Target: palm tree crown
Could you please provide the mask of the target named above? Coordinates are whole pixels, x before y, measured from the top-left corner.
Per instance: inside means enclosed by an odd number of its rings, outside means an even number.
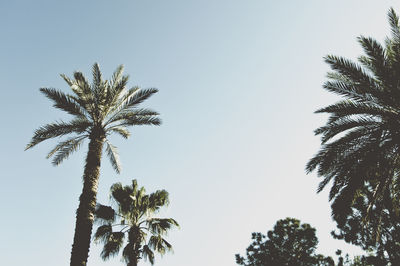
[[[329,80],[324,85],[325,89],[343,97],[343,100],[316,111],[318,113],[328,113],[330,116],[326,125],[315,130],[315,134],[321,136],[321,147],[319,151],[307,164],[306,171],[310,172],[317,169],[318,175],[324,178],[319,185],[318,192],[324,189],[326,185],[332,181],[332,187],[330,191],[330,200],[333,200],[332,207],[332,215],[338,221],[351,211],[349,206],[366,183],[373,182],[374,186],[374,195],[373,204],[378,204],[385,193],[389,193],[395,186],[399,192],[400,178],[399,180],[400,124],[400,38],[399,18],[393,9],[389,9],[388,15],[391,32],[391,37],[387,38],[384,47],[374,39],[360,36],[358,40],[366,54],[358,58],[358,63],[338,56],[328,56],[324,59],[334,71],[327,74]],[[398,206],[400,193],[394,198]]]
[[[161,121],[158,117],[158,113],[149,109],[136,108],[139,104],[158,91],[157,89],[141,89],[138,87],[134,87],[128,90],[126,88],[129,76],[123,74],[123,66],[121,65],[117,68],[110,80],[103,80],[98,64],[93,64],[93,81],[91,85],[81,72],[75,72],[73,80],[62,74],[61,76],[69,85],[74,95],[67,94],[52,88],[41,88],[40,91],[48,98],[54,102],[53,106],[66,112],[74,116],[75,118],[68,122],[61,121],[48,124],[41,127],[35,131],[32,140],[26,147],[27,150],[45,140],[71,134],[75,135],[61,142],[53,149],[48,153],[47,158],[53,157],[53,164],[58,165],[72,153],[77,150],[85,139],[97,136],[103,136],[105,140],[107,154],[114,169],[119,173],[121,168],[116,147],[111,144],[107,138],[108,134],[117,133],[126,139],[131,135],[127,128],[128,126],[141,125],[159,125]]]
[[[95,217],[96,221],[101,224],[98,228],[94,236],[95,241],[103,243],[104,245],[101,255],[104,260],[110,257],[118,254],[124,243],[125,238],[127,235],[127,243],[123,251],[123,258],[128,266],[136,265],[141,258],[148,259],[152,265],[154,262],[154,250],[162,255],[167,251],[172,251],[172,246],[162,237],[173,227],[179,227],[178,223],[172,218],[157,218],[152,216],[162,207],[169,204],[168,192],[164,190],[159,190],[151,194],[147,195],[144,188],[139,188],[136,180],[133,180],[131,186],[123,186],[119,183],[114,184],[111,188],[111,197],[116,206],[116,210],[109,206],[98,204],[96,208]]]
[[[119,173],[121,169],[116,148],[109,142],[108,136],[114,132],[125,138],[129,138],[128,126],[141,125],[157,125],[161,123],[157,112],[148,109],[138,108],[138,105],[155,93],[158,89],[140,89],[136,87],[127,90],[128,76],[123,75],[123,65],[118,67],[110,80],[103,80],[98,64],[93,65],[93,81],[91,85],[81,72],[74,72],[74,79],[61,75],[71,88],[73,94],[67,94],[52,88],[41,88],[40,91],[48,98],[54,102],[54,106],[70,114],[75,118],[68,122],[61,121],[48,124],[41,127],[35,131],[31,141],[25,149],[29,149],[47,139],[71,135],[67,139],[58,143],[49,153],[47,158],[53,157],[53,165],[58,165],[72,153],[77,150],[85,139],[89,139],[88,151],[83,176],[83,189],[80,197],[80,201],[76,216],[76,226],[71,255],[71,266],[85,266],[88,258],[97,192],[103,146],[106,145],[106,152],[114,169]]]

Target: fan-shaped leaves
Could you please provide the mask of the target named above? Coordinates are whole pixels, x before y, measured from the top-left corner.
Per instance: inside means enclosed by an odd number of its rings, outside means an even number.
[[[96,221],[100,223],[106,223],[111,226],[115,232],[123,233],[128,235],[127,242],[122,254],[124,259],[128,264],[141,258],[148,260],[153,264],[154,262],[154,251],[164,255],[168,251],[172,251],[172,245],[163,237],[167,234],[169,230],[175,227],[179,227],[177,221],[171,218],[157,218],[152,216],[160,208],[164,206],[169,202],[167,190],[159,190],[149,195],[145,194],[145,188],[139,187],[136,180],[133,180],[131,186],[124,186],[120,183],[114,184],[111,188],[111,197],[116,205],[116,211],[112,211],[107,207],[108,216],[117,218],[111,223],[107,223],[112,220],[106,220],[107,215],[99,215],[96,208]],[[117,252],[116,248],[113,253],[101,253],[105,255],[114,254],[119,251],[120,245]],[[100,227],[100,231],[105,231],[110,227]],[[110,247],[116,247],[111,242]],[[98,235],[96,231],[95,237]]]

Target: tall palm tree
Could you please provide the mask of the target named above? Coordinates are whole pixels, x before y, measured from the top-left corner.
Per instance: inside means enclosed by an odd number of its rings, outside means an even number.
[[[64,75],[60,75],[69,85],[74,94],[68,94],[52,88],[41,88],[40,91],[48,98],[54,102],[54,107],[71,114],[74,118],[70,122],[59,121],[42,126],[35,131],[31,141],[25,149],[29,149],[45,140],[68,135],[72,136],[58,143],[49,153],[47,158],[53,157],[52,163],[57,166],[72,153],[80,147],[85,139],[89,139],[88,149],[83,177],[83,187],[76,215],[76,224],[70,262],[72,266],[79,266],[86,265],[89,251],[91,234],[92,230],[100,170],[100,164],[104,144],[106,148],[106,152],[115,171],[119,173],[121,169],[116,147],[111,144],[107,137],[114,132],[126,138],[131,135],[127,128],[136,125],[159,125],[161,121],[158,117],[158,113],[149,109],[138,108],[139,104],[158,91],[155,89],[141,89],[137,87],[127,89],[128,76],[123,75],[123,65],[118,67],[110,80],[103,80],[98,64],[96,62],[93,66],[93,81],[91,85],[81,72],[74,72],[74,80]]]
[[[172,218],[157,218],[152,215],[157,213],[161,207],[168,205],[169,201],[168,192],[164,190],[159,190],[151,194],[147,195],[144,188],[139,188],[136,180],[133,180],[131,186],[123,186],[119,183],[114,184],[111,188],[111,197],[116,205],[116,210],[109,206],[98,204],[96,208],[95,219],[100,224],[94,236],[95,241],[103,243],[104,245],[101,255],[104,260],[110,257],[118,254],[127,235],[127,242],[122,255],[124,260],[128,266],[136,266],[141,258],[147,259],[154,265],[154,250],[162,255],[167,251],[172,251],[172,246],[162,237],[173,227],[179,227],[178,223]]]
[[[356,196],[368,182],[375,184],[370,209],[372,204],[379,204],[385,193],[389,190],[399,191],[394,199],[398,207],[400,200],[400,167],[400,37],[399,18],[393,9],[389,9],[388,16],[391,32],[391,36],[386,39],[384,45],[369,37],[360,36],[358,40],[364,51],[365,55],[359,57],[357,63],[342,57],[329,55],[325,59],[333,71],[327,74],[329,80],[324,85],[325,89],[343,97],[344,99],[334,104],[316,111],[316,113],[328,113],[330,117],[325,125],[315,130],[315,134],[321,136],[321,147],[319,151],[308,163],[306,167],[307,172],[317,170],[317,174],[323,178],[319,185],[318,192],[324,189],[328,183],[332,183],[329,199],[332,203],[332,214],[336,221],[343,219],[351,211],[350,206]]]

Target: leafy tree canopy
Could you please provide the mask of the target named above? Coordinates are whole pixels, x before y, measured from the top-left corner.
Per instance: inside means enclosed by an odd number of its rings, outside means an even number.
[[[315,234],[316,230],[308,224],[301,224],[300,221],[294,218],[288,218],[277,221],[277,222],[273,230],[269,231],[266,236],[261,233],[252,233],[252,242],[246,250],[246,255],[243,257],[236,253],[236,263],[240,265],[253,266],[265,266],[269,265],[273,266],[280,265],[295,266],[334,265],[333,259],[330,257],[326,257],[320,254],[316,254],[315,251],[317,247],[318,240]]]
[[[393,197],[396,191],[387,190],[380,201],[378,205],[371,204],[374,197],[373,184],[367,184],[357,196],[351,208],[351,212],[342,220],[336,220],[337,224],[338,230],[332,232],[333,238],[342,239],[349,243],[359,246],[371,254],[365,260],[372,265],[400,265],[400,216],[393,203]],[[371,207],[372,211],[368,211]]]

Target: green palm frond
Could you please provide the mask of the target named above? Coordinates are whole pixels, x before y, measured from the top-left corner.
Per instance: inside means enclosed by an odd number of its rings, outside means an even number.
[[[109,118],[104,124],[106,125],[110,125],[114,123],[118,123],[118,122],[122,123],[126,121],[129,121],[142,118],[145,117],[150,117],[148,118],[156,117],[160,114],[150,109],[147,109],[143,108],[141,109],[136,109],[130,110],[120,111]]]
[[[75,99],[69,95],[55,89],[51,88],[41,88],[40,91],[48,98],[54,101],[54,105],[53,106],[60,109],[65,111],[70,114],[78,116],[83,118],[86,117],[85,112],[85,111]]]
[[[336,103],[323,108],[317,110],[315,113],[332,113],[336,115],[342,116],[353,115],[368,115],[366,116],[374,115],[382,117],[388,116],[396,119],[400,111],[393,108],[389,108],[376,104],[357,102],[349,100],[344,100]]]
[[[112,225],[110,224],[106,224],[99,226],[96,231],[94,235],[94,238],[95,242],[107,243],[108,239],[109,239],[112,232]]]
[[[150,194],[149,197],[149,206],[148,206],[153,212],[157,212],[161,207],[170,205],[169,204],[169,193],[165,190],[158,190],[155,192]]]
[[[149,240],[148,245],[150,248],[156,251],[160,254],[163,255],[168,251],[172,251],[172,245],[159,235],[152,235]]]
[[[392,37],[395,42],[400,43],[400,35],[399,22],[399,18],[393,8],[390,8],[388,12],[388,16],[389,24],[391,29]]]
[[[168,231],[174,227],[180,228],[179,227],[179,225],[174,219],[170,218],[151,218],[147,220],[148,227],[150,232],[157,235],[165,235]]]
[[[126,127],[122,126],[113,126],[109,128],[108,127],[107,132],[111,132],[116,133],[120,135],[124,138],[127,139],[131,135],[129,131],[128,131]]]
[[[99,221],[98,222],[102,223],[106,222],[107,223],[111,223],[115,221],[116,213],[112,207],[99,204],[96,205],[95,214],[95,219]]]
[[[117,173],[120,173],[121,169],[121,164],[120,164],[118,152],[116,147],[111,144],[107,139],[106,142],[106,151],[109,158],[111,164],[114,169]]]
[[[118,113],[122,111],[128,111],[132,108],[134,108],[141,103],[150,97],[155,93],[159,91],[158,90],[154,88],[146,89],[141,89],[137,87],[134,87],[128,91],[124,97],[120,98],[118,102],[115,102],[114,108],[110,109],[109,113]]]
[[[48,159],[52,157],[55,153],[61,149],[65,148],[67,146],[76,146],[77,149],[81,143],[87,136],[83,135],[85,136],[79,136],[71,138],[59,143],[50,151],[46,157]]]
[[[102,74],[100,70],[99,65],[96,63],[95,63],[92,68],[93,84],[93,90],[97,90],[96,89],[101,87],[102,83]],[[100,96],[99,93],[98,95]]]
[[[154,262],[154,253],[148,245],[144,245],[143,248],[143,257],[144,259],[149,261],[153,266]]]
[[[109,236],[105,243],[102,251],[101,254],[102,259],[105,260],[118,254],[123,244],[125,235],[121,232],[112,232]]]
[[[123,76],[124,66],[125,65],[119,65],[114,72],[112,76],[111,83],[112,87],[119,83],[121,80]]]
[[[122,103],[121,109],[124,110],[135,107],[144,101],[149,98],[154,94],[158,92],[158,89],[152,88],[148,88],[150,89],[140,89],[135,91],[132,96],[128,98],[126,102]]]
[[[355,87],[355,89],[359,89],[356,92],[361,94],[372,93],[375,91],[370,89],[376,89],[376,83],[374,79],[369,75],[365,71],[361,66],[354,62],[345,58],[337,56],[331,55],[325,56],[325,62],[329,64],[332,69],[333,70],[347,78],[348,80],[353,82],[353,84],[360,84],[366,87],[367,91],[362,90],[362,88]]]
[[[138,116],[133,116],[126,119],[125,119],[116,125],[121,126],[132,126],[137,125],[135,126],[146,125],[155,125],[157,126],[161,124],[161,119],[157,117],[152,115],[150,116],[136,115]]]
[[[371,71],[372,74],[378,78],[380,82],[384,81],[388,78],[389,74],[387,70],[387,59],[386,55],[385,50],[380,43],[379,43],[374,39],[369,37],[359,36],[358,41],[362,47],[364,51],[367,56],[359,58],[359,62],[364,66]]]
[[[107,105],[108,107],[105,111],[106,114],[110,112],[110,110],[115,110],[115,107],[117,107],[120,100],[125,97],[125,93],[128,80],[129,76],[122,76],[122,78],[115,84],[111,84],[108,89],[106,98],[108,103]]]
[[[82,143],[87,136],[84,135],[79,137],[71,138],[63,142],[59,143],[56,147],[51,150],[47,156],[47,158],[54,157],[52,161],[53,166],[54,165],[58,165],[64,160],[68,158],[70,154],[71,154],[79,149]]]
[[[35,131],[31,141],[26,147],[25,150],[29,149],[43,141],[52,138],[54,138],[73,133],[80,134],[87,131],[91,125],[89,121],[85,119],[75,119],[69,122],[65,122],[61,121],[48,124],[41,127]]]

